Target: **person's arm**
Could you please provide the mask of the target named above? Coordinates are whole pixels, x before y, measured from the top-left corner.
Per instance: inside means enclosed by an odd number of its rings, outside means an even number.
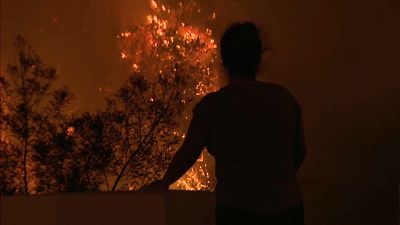
[[[299,170],[306,156],[306,148],[304,131],[302,115],[300,107],[299,108],[297,113],[296,130],[296,143],[294,157],[294,162],[296,170],[297,171]]]
[[[198,104],[193,111],[193,117],[190,123],[186,137],[184,142],[175,155],[163,179],[159,181],[154,182],[149,186],[144,188],[143,190],[167,190],[170,185],[176,181],[190,169],[196,161],[201,153],[206,144],[208,135],[206,125],[203,121],[202,114],[198,113],[196,109],[200,106]]]

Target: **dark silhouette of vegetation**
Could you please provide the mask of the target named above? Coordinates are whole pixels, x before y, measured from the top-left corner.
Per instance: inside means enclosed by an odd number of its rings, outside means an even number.
[[[18,161],[16,160],[17,158],[15,154],[15,146],[5,141],[3,137],[0,140],[0,172],[1,170],[0,177],[0,195],[12,195],[17,193],[17,182],[15,178],[17,175]]]
[[[27,41],[21,36],[17,36],[16,41],[17,59],[15,63],[8,64],[7,73],[1,80],[0,137],[0,193],[8,195],[17,194],[51,193],[99,190],[101,185],[107,180],[108,173],[106,169],[111,161],[113,154],[112,150],[113,140],[105,128],[110,118],[104,113],[91,114],[87,113],[78,116],[74,116],[66,113],[67,107],[74,98],[70,91],[65,87],[51,91],[50,87],[57,77],[57,71],[53,67],[47,66]]]
[[[106,178],[106,169],[112,155],[110,144],[107,140],[105,133],[105,120],[103,115],[85,113],[80,116],[75,118],[71,117],[65,120],[58,119],[59,125],[52,122],[57,120],[52,118],[46,121],[46,127],[41,134],[42,138],[36,143],[34,159],[36,176],[38,181],[36,188],[39,193],[79,192],[86,191],[98,191]],[[54,106],[59,106],[62,102],[56,102]],[[51,108],[50,112],[56,111]],[[55,94],[59,97],[59,92]]]
[[[95,113],[86,112],[79,115],[66,114],[68,105],[75,99],[66,86],[52,91],[50,87],[57,77],[57,72],[54,68],[47,66],[22,36],[16,38],[17,62],[8,66],[6,77],[2,78],[2,101],[0,113],[1,119],[0,165],[2,173],[0,175],[0,190],[2,194],[34,194],[106,190],[110,191],[134,189],[138,189],[144,185],[162,177],[170,162],[178,144],[183,138],[182,133],[177,132],[182,128],[181,120],[186,105],[192,100],[190,95],[184,95],[184,90],[187,86],[188,78],[176,64],[149,79],[139,71],[133,72],[128,80],[112,95],[108,96],[106,108]]]
[[[158,78],[152,81],[147,79],[141,73],[133,74],[129,80],[119,89],[115,95],[109,98],[106,113],[112,118],[112,129],[117,136],[120,137],[114,145],[114,158],[111,166],[116,178],[112,186],[112,191],[116,190],[119,185],[121,189],[136,189],[157,179],[160,179],[164,172],[167,168],[175,150],[175,145],[177,145],[181,139],[174,130],[178,127],[181,114],[185,105],[182,100],[186,98],[182,94],[182,88],[185,87],[185,78],[177,72],[166,77],[160,74]],[[175,71],[172,67],[170,71]]]
[[[46,66],[41,58],[31,49],[31,45],[22,37],[18,36],[15,42],[15,46],[17,50],[17,57],[16,62],[8,65],[7,70],[9,77],[10,83],[4,79],[3,85],[5,98],[3,100],[1,118],[3,126],[8,131],[7,136],[8,140],[4,140],[4,142],[11,141],[2,149],[2,153],[6,158],[6,166],[10,167],[15,164],[17,171],[10,184],[16,185],[12,188],[16,193],[25,194],[30,194],[29,184],[33,181],[32,168],[32,162],[33,142],[37,139],[38,125],[41,118],[40,112],[43,100],[49,93],[50,84],[56,79],[56,69]]]

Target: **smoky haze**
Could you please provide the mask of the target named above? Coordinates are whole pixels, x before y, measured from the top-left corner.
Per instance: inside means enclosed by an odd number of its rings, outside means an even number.
[[[328,0],[324,1],[312,0],[301,1],[287,0],[276,1],[268,0],[241,1],[237,0],[198,0],[199,5],[210,12],[215,11],[217,16],[213,29],[218,40],[227,24],[240,20],[253,20],[261,27],[264,41],[276,51],[264,54],[262,70],[259,79],[283,84],[296,96],[302,106],[308,147],[308,157],[299,175],[304,195],[307,224],[397,224],[400,172],[399,154],[400,122],[400,69],[399,65],[400,39],[400,3],[395,0],[375,0],[362,1]],[[69,85],[79,101],[76,105],[78,111],[99,109],[103,104],[103,95],[98,92],[99,87],[117,88],[126,77],[119,54],[116,36],[130,22],[140,21],[149,10],[148,1],[128,0],[28,0],[1,0],[1,71],[13,56],[13,40],[18,33],[30,39],[33,46],[49,65],[58,66],[60,73],[59,85]],[[176,1],[165,2],[174,5]]]

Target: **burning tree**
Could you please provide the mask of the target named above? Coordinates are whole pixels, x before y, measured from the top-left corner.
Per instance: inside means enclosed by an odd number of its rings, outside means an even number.
[[[192,0],[186,4],[180,3],[177,8],[171,8],[151,0],[152,14],[148,15],[145,22],[130,27],[118,35],[121,45],[121,58],[125,60],[131,73],[131,77],[125,87],[119,90],[116,96],[121,104],[117,106],[117,100],[108,101],[111,109],[120,108],[121,121],[119,133],[123,140],[117,147],[121,149],[115,163],[118,172],[114,188],[123,176],[127,178],[125,186],[134,189],[161,178],[167,167],[175,151],[184,138],[193,105],[204,95],[218,88],[218,76],[216,72],[217,52],[211,29],[194,24],[208,24],[201,19],[201,10]],[[208,166],[207,153],[203,153],[198,162],[187,174],[174,185],[174,189],[197,190],[211,190],[213,185]],[[215,13],[208,18],[215,19]],[[139,182],[136,177],[144,177]]]

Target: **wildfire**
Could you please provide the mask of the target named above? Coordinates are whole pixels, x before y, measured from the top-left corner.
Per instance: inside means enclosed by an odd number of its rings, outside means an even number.
[[[168,66],[175,65],[183,66],[188,71],[192,71],[190,75],[196,83],[191,87],[182,92],[187,96],[193,96],[199,99],[203,96],[210,92],[215,91],[219,88],[218,75],[214,66],[217,58],[216,45],[215,41],[212,37],[213,32],[211,28],[194,25],[195,23],[183,15],[189,12],[194,12],[200,14],[201,10],[192,0],[187,6],[180,2],[178,8],[174,9],[159,3],[154,0],[150,0],[150,6],[152,13],[146,16],[144,24],[127,31],[119,33],[116,37],[121,40],[121,59],[125,60],[130,63],[131,72],[138,72],[145,71],[149,74],[163,74],[163,71],[168,71]],[[211,190],[210,174],[209,167],[203,153],[198,162],[199,165],[192,169],[172,187],[175,189],[196,190]],[[184,131],[177,130],[173,132],[175,136],[183,139],[187,136]],[[190,116],[187,113],[183,117],[183,125]],[[217,14],[213,13],[209,18],[214,19]],[[181,99],[182,104],[187,104],[186,99]],[[148,63],[153,61],[156,60],[156,63]],[[175,67],[173,71],[178,72]],[[152,97],[149,101],[153,101]]]
[[[159,4],[154,0],[150,0],[150,6],[154,13],[146,16],[146,22],[147,26],[141,26],[136,32],[128,31],[122,32],[116,37],[122,39],[123,45],[121,53],[121,58],[125,60],[131,60],[131,67],[134,72],[138,72],[142,61],[146,52],[150,52],[161,47],[170,49],[162,55],[156,53],[156,57],[163,61],[182,61],[188,59],[181,59],[190,56],[197,65],[212,65],[215,58],[217,45],[212,37],[212,29],[207,27],[203,29],[198,26],[194,26],[185,21],[178,21],[179,14],[182,14],[184,10],[188,10],[181,2],[179,10],[172,10],[164,5]],[[197,90],[196,96],[203,96],[209,92],[217,90],[219,86],[215,75],[209,73],[209,76],[198,79]],[[200,43],[204,46],[201,52],[195,52],[190,52],[190,47]],[[200,9],[196,9],[196,5],[189,5],[189,11],[195,11],[201,13]],[[209,66],[201,69],[205,71],[210,71],[214,69]],[[216,15],[215,12],[210,16],[214,19]],[[135,52],[125,51],[134,48]],[[176,41],[177,38],[181,39],[185,42]],[[173,50],[175,48],[178,52],[178,56]],[[145,35],[145,40],[140,38]],[[176,33],[171,33],[172,30]]]

